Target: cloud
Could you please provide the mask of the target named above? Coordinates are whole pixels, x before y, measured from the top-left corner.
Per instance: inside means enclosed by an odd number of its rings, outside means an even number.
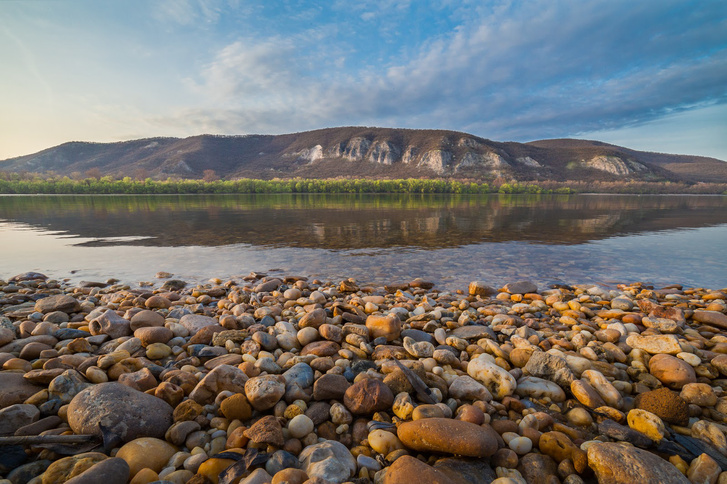
[[[161,0],[155,4],[154,17],[161,22],[175,24],[181,26],[190,26],[194,25],[215,23],[219,20],[221,13],[220,2],[212,0]]]
[[[727,31],[723,20],[727,9],[722,2],[705,2],[697,9],[687,9],[683,2],[671,1],[638,3],[608,0],[591,2],[569,1],[500,2],[485,8],[469,8],[470,18],[459,11],[451,13],[462,20],[456,28],[423,44],[413,56],[396,58],[387,67],[346,62],[343,69],[340,58],[351,58],[350,44],[324,25],[293,36],[240,39],[222,48],[203,70],[194,90],[214,104],[187,108],[201,117],[209,128],[232,132],[279,132],[345,124],[441,127],[466,130],[496,139],[522,140],[566,135],[648,122],[664,115],[707,104],[727,102]],[[388,10],[407,10],[408,2],[385,2]],[[372,2],[362,2],[356,10],[363,15],[372,10]]]

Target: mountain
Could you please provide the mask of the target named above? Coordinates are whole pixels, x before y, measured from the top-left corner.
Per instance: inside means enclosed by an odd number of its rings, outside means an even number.
[[[567,139],[544,140],[527,143],[497,142],[460,132],[437,130],[420,130],[356,127],[341,127],[289,134],[232,136],[204,135],[185,138],[153,138],[113,143],[70,142],[33,154],[0,161],[0,171],[21,172],[53,172],[59,175],[83,175],[91,170],[102,175],[163,178],[171,177],[200,178],[205,170],[213,170],[220,178],[331,178],[340,177],[373,178],[444,177],[451,178],[490,179],[500,176],[522,180],[554,180],[613,181],[622,180],[708,182],[727,182],[727,163],[713,158],[643,152],[595,141]]]

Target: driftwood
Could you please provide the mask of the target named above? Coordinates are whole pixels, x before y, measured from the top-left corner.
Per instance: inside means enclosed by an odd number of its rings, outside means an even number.
[[[674,434],[674,440],[695,456],[705,453],[717,462],[717,463],[723,471],[727,471],[727,458],[718,450],[712,445],[702,440],[678,434]]]
[[[33,445],[56,444],[75,444],[92,442],[98,440],[98,437],[94,435],[33,435],[29,436],[10,436],[0,437],[0,446],[15,445]]]
[[[403,372],[415,390],[418,398],[423,402],[429,404],[435,404],[437,403],[431,395],[431,391],[416,373],[404,365],[395,358],[392,360]]]

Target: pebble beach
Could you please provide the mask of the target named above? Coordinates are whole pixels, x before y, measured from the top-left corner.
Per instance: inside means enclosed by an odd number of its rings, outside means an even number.
[[[216,484],[437,483],[442,484],[727,483],[727,289],[635,284],[538,287],[530,281],[514,281],[498,288],[478,280],[456,291],[441,291],[430,281],[420,279],[366,287],[352,279],[329,281],[253,273],[245,277],[194,284],[161,273],[155,282],[133,287],[112,279],[71,284],[26,272],[0,282],[0,484]]]

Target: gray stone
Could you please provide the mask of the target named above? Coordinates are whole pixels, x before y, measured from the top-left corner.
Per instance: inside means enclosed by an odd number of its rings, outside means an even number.
[[[17,430],[38,420],[40,415],[39,409],[33,405],[27,404],[15,404],[0,410],[0,435],[13,435]]]
[[[14,468],[7,475],[7,479],[11,481],[14,484],[27,483],[36,477],[41,475],[50,466],[51,462],[50,460],[43,459]],[[6,447],[2,450],[5,451]]]
[[[96,484],[100,483],[107,484],[126,484],[130,476],[130,468],[126,461],[120,458],[109,458],[94,465],[80,474],[66,481],[66,484]]]
[[[283,450],[278,450],[269,458],[265,465],[265,469],[269,474],[273,476],[281,470],[289,468],[300,468],[301,464],[299,460],[292,454]]]
[[[106,310],[103,314],[89,322],[89,328],[92,335],[108,334],[113,339],[131,335],[132,331],[130,327],[130,321],[125,319],[120,316],[113,310]]]
[[[81,308],[80,303],[72,296],[65,294],[60,294],[41,299],[35,303],[34,310],[44,314],[56,311],[61,311],[67,313],[71,313],[78,312]]]
[[[574,374],[568,366],[566,360],[560,357],[539,351],[533,352],[526,365],[523,369],[524,373],[540,378],[552,381],[568,391],[570,391],[570,385],[576,379]]]
[[[537,293],[537,286],[533,283],[529,281],[520,281],[518,282],[510,283],[506,284],[503,288],[506,292],[513,294]]]
[[[171,406],[163,400],[136,390],[116,382],[109,382],[95,385],[84,390],[74,397],[68,408],[68,423],[75,434],[93,434],[98,436],[102,435],[99,424],[109,429],[120,437],[123,441],[128,442],[139,437],[154,437],[163,439],[166,431],[173,422],[172,414],[173,410]]]
[[[452,331],[449,335],[468,340],[477,340],[483,338],[497,340],[497,338],[493,330],[487,326],[477,325],[468,325],[459,327]]]
[[[243,393],[246,389],[247,376],[243,371],[236,367],[223,364],[216,367],[212,370],[201,380],[190,394],[189,398],[203,405],[212,403],[217,395],[223,391],[229,391],[233,393]]]
[[[181,317],[180,321],[178,322],[188,330],[190,335],[194,335],[195,334],[204,327],[216,325],[218,324],[217,320],[211,317],[201,315],[193,314],[188,314]]]
[[[73,398],[84,389],[92,385],[89,381],[84,378],[77,370],[69,369],[53,379],[49,384],[48,389],[50,397],[59,399],[65,403],[70,403]]]
[[[31,396],[44,389],[45,386],[37,385],[26,380],[21,373],[2,371],[0,374],[0,408],[6,407],[23,402]]]
[[[456,483],[469,484],[489,484],[498,477],[485,459],[466,459],[449,457],[437,460],[433,467],[437,470],[445,474]]]
[[[302,450],[299,456],[303,468],[310,478],[318,477],[336,483],[346,482],[355,473],[357,466],[355,459],[346,446],[336,441],[329,441],[331,440],[315,444],[307,447]]]

